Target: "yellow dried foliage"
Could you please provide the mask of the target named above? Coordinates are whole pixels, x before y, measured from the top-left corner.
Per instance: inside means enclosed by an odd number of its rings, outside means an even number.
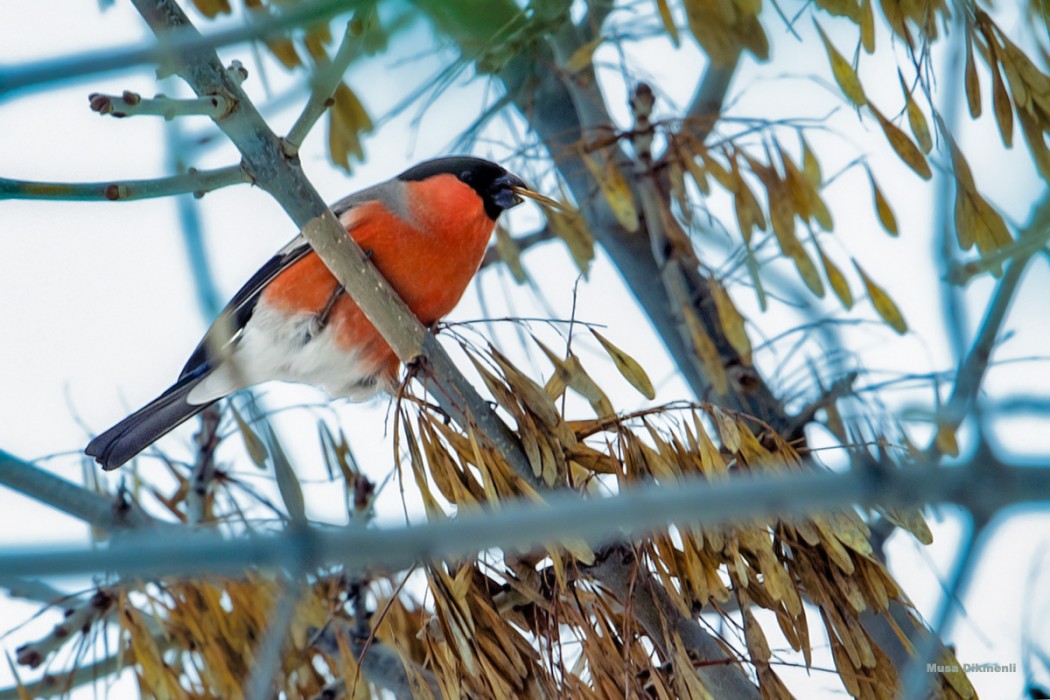
[[[513,238],[503,226],[497,224],[495,228],[496,244],[496,252],[500,259],[506,266],[517,284],[524,284],[528,278],[521,260],[521,249]]]
[[[900,158],[914,171],[921,177],[928,180],[932,177],[932,173],[924,155],[906,134],[884,116],[873,104],[868,104],[869,108],[877,120],[891,146]]]
[[[625,379],[644,396],[650,400],[655,399],[655,391],[651,381],[642,366],[632,357],[623,351],[595,329],[590,328],[592,335],[596,338],[612,360],[616,368]]]
[[[745,327],[745,320],[736,307],[727,290],[717,281],[713,280],[710,285],[710,290],[715,302],[716,308],[721,325],[726,338],[730,344],[739,355],[742,362],[746,365],[750,365],[752,348],[750,340]]]
[[[680,43],[679,32],[672,15],[668,0],[656,0],[658,12],[665,30],[668,34],[674,46],[678,47]]]
[[[333,103],[328,112],[328,150],[332,162],[347,170],[351,169],[348,161],[351,156],[359,160],[364,158],[362,139],[363,135],[373,130],[374,126],[370,117],[354,91],[341,81],[333,97]]]
[[[545,208],[546,217],[553,233],[565,243],[575,264],[586,279],[590,266],[594,258],[595,243],[594,238],[587,226],[585,221],[578,211],[565,206],[564,211],[558,211],[552,208]]]
[[[910,129],[918,144],[924,153],[928,153],[932,150],[933,144],[928,122],[925,116],[905,82],[902,74],[898,73],[901,87],[905,97],[905,109]]]
[[[768,39],[758,19],[762,5],[762,0],[683,0],[690,30],[702,48],[714,64],[725,66],[732,65],[742,50],[747,50],[760,60],[767,60],[769,51]]]
[[[665,618],[671,612],[693,618],[699,611],[742,621],[743,642],[725,641],[752,669],[764,698],[790,698],[774,671],[769,632],[777,629],[810,666],[813,650],[805,606],[818,609],[843,683],[856,697],[888,698],[900,684],[896,669],[863,629],[861,614],[884,615],[893,604],[911,610],[904,595],[882,564],[872,556],[866,524],[855,510],[847,509],[804,518],[755,520],[724,527],[667,528],[610,553],[569,538],[529,552],[508,552],[456,563],[431,563],[420,570],[428,591],[422,603],[401,589],[401,572],[369,572],[376,608],[370,619],[355,620],[346,603],[351,584],[340,572],[318,572],[301,594],[274,683],[288,697],[313,697],[341,680],[348,697],[364,700],[378,695],[357,663],[360,624],[375,633],[374,643],[399,655],[417,698],[533,698],[712,697],[705,683],[705,662],[684,645]],[[673,488],[681,478],[724,479],[730,474],[811,470],[770,427],[739,413],[707,404],[661,406],[622,416],[612,411],[593,419],[566,421],[542,387],[497,351],[466,348],[492,397],[514,421],[515,431],[529,455],[529,474],[519,474],[470,427],[460,429],[406,384],[395,416],[396,441],[432,519],[454,517],[449,512],[495,507],[510,497],[542,501],[549,487],[586,489],[592,497],[652,481]],[[286,583],[253,571],[242,578],[133,582],[116,596],[123,651],[135,669],[143,694],[159,697],[216,696],[239,698]],[[592,567],[611,555],[623,559],[636,593],[619,598],[595,579]],[[649,629],[637,615],[638,592],[659,585],[669,605]],[[347,461],[344,439],[322,431],[322,442],[333,464]],[[926,527],[917,511],[886,511],[886,516],[920,534]],[[557,667],[560,644],[572,640],[579,653],[571,668]],[[967,680],[962,676],[940,678],[941,687],[966,698]],[[740,613],[725,613],[721,606],[736,598]],[[777,627],[768,627],[758,609],[770,611]],[[896,618],[905,628],[919,623]]]
[[[943,123],[938,121],[942,134],[949,144],[956,185],[956,194],[954,214],[956,233],[960,245],[965,251],[976,245],[982,256],[987,256],[1010,244],[1013,240],[1002,217],[977,190],[971,169],[961,151]]]
[[[818,22],[814,21],[815,26],[824,45],[832,71],[833,76],[845,96],[857,107],[864,106],[868,101],[858,76],[854,68],[833,45]]]
[[[903,335],[908,329],[907,324],[897,305],[881,286],[875,283],[854,259],[853,263],[865,286],[869,298],[880,317],[892,328],[898,333]]]
[[[231,8],[229,0],[193,0],[194,7],[203,15],[207,18],[212,19],[221,14],[231,14]]]
[[[854,302],[852,292],[844,275],[835,263],[827,256],[823,250],[818,247],[818,251],[825,274],[832,289],[835,294],[839,299],[845,309],[851,309]]]
[[[897,236],[899,233],[896,218],[885,196],[875,180],[873,173],[869,170],[869,178],[872,188],[876,213],[881,225],[890,235]]]
[[[637,232],[640,225],[638,209],[629,185],[624,175],[614,159],[598,153],[591,154],[581,150],[581,157],[595,180],[618,222],[629,232]]]

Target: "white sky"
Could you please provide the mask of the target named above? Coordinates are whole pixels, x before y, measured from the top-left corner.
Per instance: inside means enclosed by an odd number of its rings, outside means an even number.
[[[0,321],[6,331],[0,347],[0,448],[35,461],[67,478],[81,481],[80,452],[90,431],[102,430],[170,385],[206,326],[195,299],[173,202],[162,200],[118,204],[0,201]],[[865,326],[849,335],[866,368],[899,372],[924,372],[949,368],[936,275],[932,274],[934,191],[892,156],[876,126],[859,120],[813,77],[829,81],[826,62],[807,20],[798,25],[804,46],[782,31],[780,21],[770,12],[765,25],[775,41],[772,66],[746,61],[732,90],[733,116],[818,119],[836,110],[827,132],[809,134],[828,176],[865,152],[902,225],[900,239],[889,238],[874,223],[868,179],[861,168],[849,170],[825,191],[838,225],[824,245],[845,270],[851,254],[899,302],[913,332],[903,339],[882,327]],[[184,90],[174,80],[158,88],[149,70],[95,77],[45,92],[21,93],[0,104],[0,176],[51,181],[118,180],[166,175],[163,121],[146,117],[116,120],[89,112],[87,94],[132,89],[146,95]],[[1046,570],[1047,516],[1017,515],[995,533],[974,577],[965,612],[950,634],[963,662],[1021,663],[1021,637],[1032,633],[1045,651],[1050,644],[1044,624],[1048,611]],[[365,143],[369,159],[349,177],[326,163],[323,128],[317,128],[304,147],[303,164],[317,188],[330,201],[399,172],[412,163],[447,151],[455,136],[481,109],[485,86],[460,80],[415,123],[418,106],[387,123]],[[0,3],[0,65],[143,41],[147,35],[139,18],[126,3],[100,14],[95,5],[44,0],[34,3]],[[275,203],[260,191],[240,187],[209,193],[199,207],[219,289],[227,297],[295,231]],[[278,423],[303,478],[311,516],[339,524],[346,513],[317,460],[315,417],[334,410],[367,472],[380,481],[393,466],[384,401],[361,406],[341,402],[318,413],[303,409],[281,413]],[[579,293],[577,317],[607,326],[604,334],[643,362],[658,385],[658,403],[687,396],[608,261],[599,256]],[[983,193],[1014,222],[1023,222],[1041,186],[1022,149],[1004,151],[990,117],[958,134]],[[897,535],[890,549],[892,568],[922,612],[932,614],[962,526],[951,508],[931,516],[938,542],[924,549]],[[86,527],[9,491],[0,490],[0,547],[85,540]],[[381,115],[442,64],[433,56],[407,61],[389,55],[354,68],[347,78],[375,117]],[[1015,332],[996,357],[1015,358],[1045,354],[1047,264],[1035,261],[1006,326]],[[697,52],[688,41],[674,56],[651,41],[628,49],[670,100],[681,106],[692,93]],[[504,290],[514,285],[503,271],[487,271],[466,295],[453,320],[482,318],[481,294],[492,317],[547,315],[531,295],[515,289],[513,308],[504,303]],[[528,268],[556,316],[569,317],[574,270],[560,243],[527,254]],[[1029,362],[992,369],[986,385],[989,396],[1048,394],[1046,364]],[[1046,420],[996,421],[994,437],[1006,455],[1046,454]],[[861,74],[870,98],[888,115],[896,114],[902,102],[896,80],[885,80],[890,63],[865,57]],[[761,334],[770,338],[798,321],[781,307],[761,315],[748,289],[736,288],[733,297]],[[645,402],[581,343],[584,361],[599,377],[617,408],[627,411]],[[1022,674],[983,674],[971,678],[984,697],[1017,697],[1023,684]],[[619,120],[627,119],[624,92],[615,79],[616,53],[603,47],[597,58],[611,63],[602,76],[610,108]],[[264,387],[269,408],[322,401],[322,394],[309,388],[270,386]],[[259,102],[266,102],[259,71],[247,46],[224,51],[223,57],[241,59],[252,72],[246,87]],[[34,607],[0,598],[0,631],[29,617]],[[396,480],[380,500],[380,522],[396,523],[403,518]],[[3,642],[8,651],[48,630],[55,618],[46,616]],[[209,149],[196,167],[219,167],[237,160],[231,146]],[[889,396],[889,406],[930,406],[929,389]],[[512,232],[527,233],[537,214],[522,206],[511,217]],[[854,38],[847,25],[821,19],[841,50]],[[290,77],[268,60],[265,73],[277,94],[292,83]],[[285,131],[297,115],[295,107],[267,115],[276,131]],[[992,285],[983,279],[966,291],[978,313]],[[765,355],[766,371],[775,376],[804,367],[797,358],[787,368]],[[187,449],[190,425],[164,443],[173,450]],[[246,466],[242,474],[268,492],[274,492],[266,477]],[[406,46],[429,46],[428,33],[418,24]],[[728,222],[734,220],[725,202],[715,197],[709,206]],[[848,318],[874,318],[866,301],[861,301]],[[496,338],[514,348],[515,335],[504,323]],[[817,674],[797,688],[834,687]],[[236,459],[241,449],[232,439],[221,454]],[[506,149],[479,147],[478,154],[503,157]],[[206,129],[207,122],[186,120],[184,130]],[[10,683],[10,671],[0,663],[0,684]],[[161,471],[157,464],[142,460],[143,473]],[[1001,23],[1016,35],[1017,18]],[[549,371],[543,360],[523,366]],[[829,299],[827,312],[844,316]],[[847,271],[856,295],[860,283]],[[890,38],[880,26],[880,45]]]

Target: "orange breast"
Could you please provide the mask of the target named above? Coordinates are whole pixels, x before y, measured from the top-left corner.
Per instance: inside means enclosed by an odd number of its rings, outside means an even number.
[[[368,202],[353,209],[351,235],[371,256],[372,261],[422,323],[429,325],[448,314],[458,302],[478,268],[494,226],[484,212],[481,200],[473,190],[451,175],[444,175],[407,184],[415,225],[399,218],[378,202]],[[260,301],[293,314],[320,314],[336,289],[337,282],[317,255],[310,253],[283,272],[264,289]],[[360,353],[361,360],[375,372],[381,372],[389,378],[396,376],[398,361],[389,346],[348,295],[342,294],[332,309],[329,320],[340,347]]]

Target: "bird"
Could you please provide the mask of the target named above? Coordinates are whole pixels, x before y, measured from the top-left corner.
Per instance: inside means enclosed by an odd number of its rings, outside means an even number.
[[[204,408],[241,389],[272,380],[310,384],[325,390],[331,397],[361,400],[396,389],[400,363],[398,357],[300,233],[262,266],[232,298],[190,356],[175,383],[154,400],[91,440],[84,451],[106,470],[116,469]],[[431,326],[452,311],[478,270],[500,213],[521,203],[526,183],[494,162],[470,156],[449,156],[421,162],[393,178],[346,197],[332,205],[332,212],[422,324]]]

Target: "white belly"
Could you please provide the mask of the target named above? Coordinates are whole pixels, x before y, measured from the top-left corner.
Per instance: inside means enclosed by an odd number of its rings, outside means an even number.
[[[259,303],[242,333],[233,346],[233,352],[190,392],[186,400],[193,404],[205,404],[224,397],[240,389],[268,381],[285,381],[310,384],[323,389],[333,398],[344,397],[361,400],[374,395],[384,388],[376,380],[374,367],[363,367],[357,352],[348,352],[336,345],[334,330],[331,324],[319,329],[317,316],[311,314],[287,315]]]

